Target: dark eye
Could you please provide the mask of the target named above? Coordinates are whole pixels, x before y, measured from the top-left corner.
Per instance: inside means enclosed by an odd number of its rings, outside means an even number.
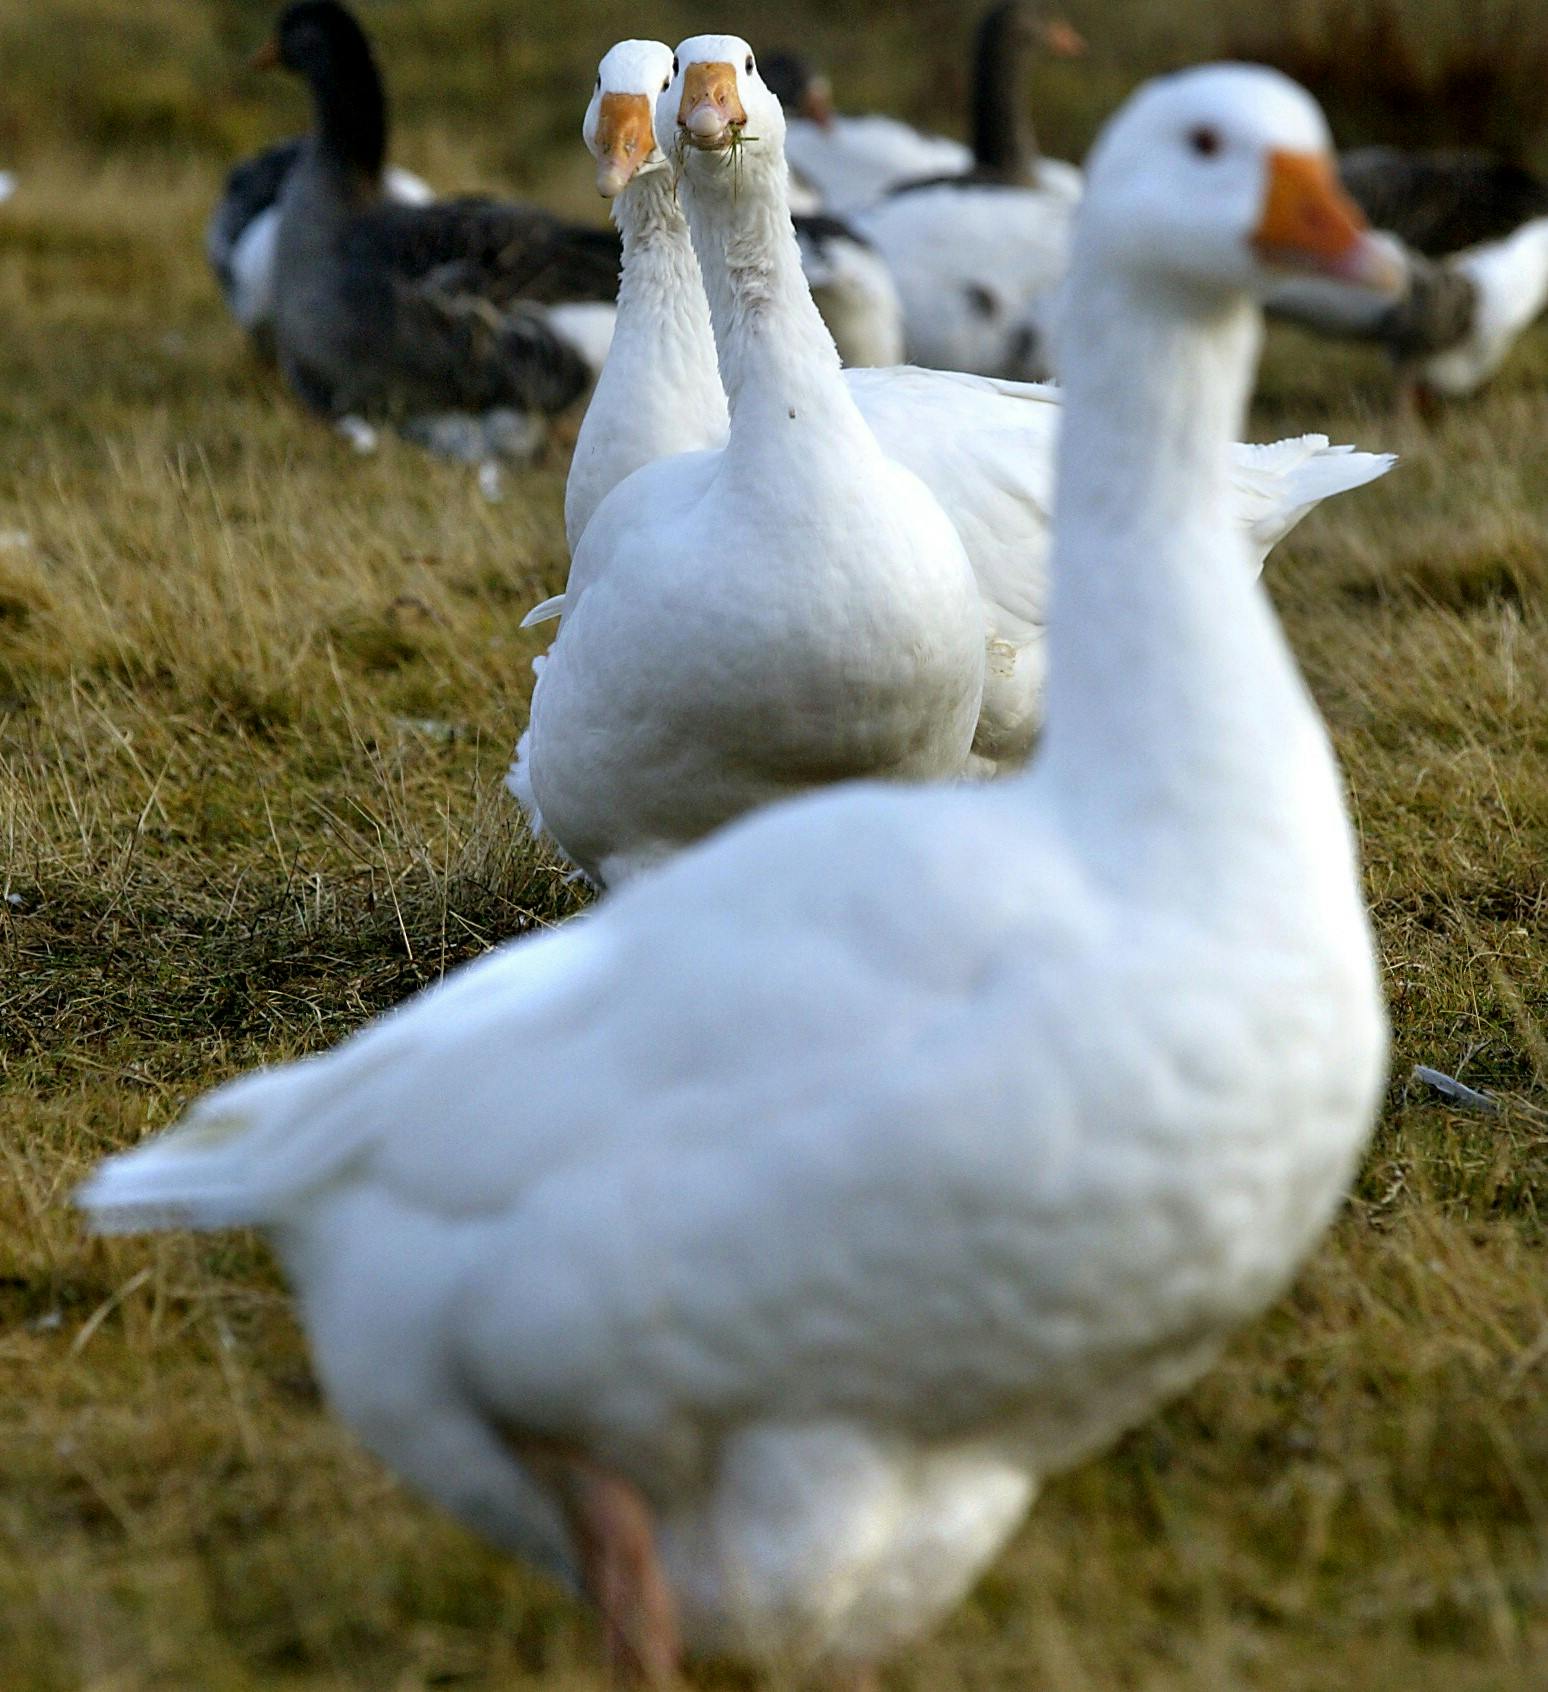
[[[1190,131],[1187,138],[1189,146],[1194,153],[1202,157],[1214,157],[1221,151],[1222,141],[1219,132],[1212,127],[1200,126]]]
[[[753,55],[749,54],[745,61],[745,72],[750,75],[754,73],[754,60]]]
[[[600,74],[598,74],[595,86],[596,90],[600,91],[601,83]]]
[[[668,75],[661,78],[661,91],[664,95],[672,85],[672,79]]]
[[[678,74],[679,70],[679,64],[677,56],[675,54],[672,63],[672,73],[674,76]]]

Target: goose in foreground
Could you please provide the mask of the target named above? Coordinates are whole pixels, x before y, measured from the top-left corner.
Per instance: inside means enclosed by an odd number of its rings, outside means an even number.
[[[282,373],[305,405],[325,416],[389,420],[417,439],[473,458],[526,452],[541,432],[541,419],[574,401],[589,383],[590,371],[578,348],[558,334],[535,301],[557,298],[611,300],[616,287],[615,246],[607,231],[573,231],[546,213],[473,198],[412,207],[386,202],[381,186],[386,129],[385,95],[369,44],[354,17],[334,0],[295,0],[282,15],[269,56],[309,81],[315,110],[314,130],[283,183],[273,268],[275,344]]]
[[[779,103],[748,73],[757,144],[731,148],[728,127],[683,149],[676,194],[694,234],[684,242],[668,173],[651,169],[618,203],[628,254],[615,347],[579,439],[566,519],[577,534],[559,637],[538,678],[517,786],[571,859],[594,881],[612,886],[746,810],[844,776],[941,777],[960,773],[974,737],[984,683],[983,615],[977,584],[954,527],[921,480],[885,455],[857,407],[805,281],[784,194]],[[652,89],[661,86],[651,43],[623,43],[593,104],[634,162],[650,163],[652,113],[648,96],[624,92],[628,54],[643,52]],[[737,83],[690,102],[679,75],[669,84],[670,134],[693,103],[702,130]],[[713,379],[716,343],[678,328],[707,296],[719,340],[725,397]],[[590,501],[658,435],[678,457],[656,457]],[[710,451],[687,452],[695,427],[725,438]],[[615,432],[609,423],[632,390],[640,409]],[[696,251],[702,285],[686,290]],[[599,145],[604,179],[615,167]],[[690,65],[695,88],[709,73]]]
[[[727,434],[720,380],[740,378],[744,337],[730,332],[730,312],[713,325],[683,211],[665,163],[679,129],[679,113],[664,99],[651,134],[651,94],[671,72],[671,50],[661,43],[627,42],[605,56],[583,130],[626,243],[617,342],[584,419],[566,490],[566,526],[573,554],[603,498],[636,468],[671,454],[722,446]],[[1052,390],[908,368],[844,372],[848,391],[885,455],[920,477],[952,519],[973,567],[982,603],[986,654],[985,685],[966,774],[993,774],[1023,763],[1039,724],[1047,593],[1046,560],[1058,394]],[[589,642],[590,674],[575,673],[578,658],[561,631],[550,658],[567,676],[562,696],[543,679],[509,780],[534,829],[545,830],[579,863],[561,818],[583,815],[592,849],[587,872],[605,855],[617,874],[655,859],[665,847],[658,829],[675,769],[672,721],[687,733],[672,642],[643,651],[624,625],[617,624],[620,651],[605,657]],[[1391,458],[1330,447],[1324,436],[1310,436],[1265,447],[1237,446],[1233,452],[1232,500],[1259,566],[1270,547],[1321,498],[1368,481],[1390,467]],[[778,139],[779,109],[741,44],[727,49],[739,70],[733,97],[746,120],[737,192],[764,205],[763,230],[788,237]],[[605,741],[638,746],[640,703],[632,689],[643,665],[657,675],[649,719],[659,724],[649,828],[636,810],[647,769],[633,760],[621,790],[591,760]],[[566,592],[528,613],[528,626],[566,612],[599,568],[593,559]],[[680,814],[678,845],[727,818],[705,808],[697,791]],[[533,779],[534,761],[544,764],[543,786],[559,803],[542,806]],[[726,266],[723,247],[701,255],[704,269]],[[768,257],[750,246],[758,230],[737,235],[746,257]],[[697,624],[677,638],[704,639]],[[684,673],[700,677],[704,654]]]
[[[1058,502],[1049,736],[1031,770],[995,786],[847,786],[765,810],[554,932],[504,945],[322,1056],[234,1080],[194,1106],[182,1126],[106,1163],[77,1195],[98,1228],[261,1226],[291,1277],[328,1402],[405,1479],[499,1545],[568,1577],[598,1602],[613,1662],[638,1680],[666,1682],[685,1650],[862,1676],[949,1613],[1019,1525],[1042,1479],[1091,1455],[1199,1377],[1234,1331],[1278,1297],[1335,1212],[1367,1139],[1385,1074],[1386,1026],[1352,838],[1331,748],[1229,513],[1228,444],[1242,423],[1260,331],[1253,298],[1288,267],[1354,277],[1380,262],[1335,186],[1321,113],[1276,73],[1216,66],[1149,84],[1114,119],[1093,154],[1077,245]],[[714,38],[678,49],[690,111],[727,66]],[[748,536],[706,527],[697,538],[716,569]]]

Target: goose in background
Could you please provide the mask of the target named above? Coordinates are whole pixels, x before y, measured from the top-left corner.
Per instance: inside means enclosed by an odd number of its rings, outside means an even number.
[[[1089,1457],[1198,1379],[1234,1332],[1275,1302],[1334,1216],[1371,1130],[1386,1072],[1386,1022],[1351,830],[1329,741],[1243,548],[1227,491],[1228,444],[1242,425],[1260,327],[1251,297],[1286,265],[1353,277],[1379,261],[1336,192],[1321,113],[1297,87],[1265,71],[1219,66],[1149,84],[1113,120],[1093,153],[1074,262],[1050,676],[1060,704],[1034,767],[995,787],[853,785],[784,803],[725,831],[613,901],[465,967],[324,1055],[236,1078],[194,1105],[180,1126],[106,1162],[77,1195],[97,1229],[261,1227],[291,1280],[326,1401],[407,1482],[503,1549],[553,1570],[597,1603],[613,1669],[637,1683],[668,1683],[685,1653],[748,1658],[792,1679],[808,1666],[851,1688],[950,1613],[1019,1526],[1044,1479]],[[677,100],[735,67],[740,42],[685,42]],[[750,522],[692,538],[703,581],[758,533]]]
[[[273,260],[273,337],[281,372],[305,406],[327,417],[389,421],[420,444],[470,460],[526,456],[542,438],[544,419],[578,399],[592,374],[579,348],[555,329],[540,301],[562,299],[611,302],[616,288],[616,245],[608,232],[573,229],[545,212],[474,197],[413,206],[389,202],[381,190],[387,123],[384,88],[370,47],[354,16],[335,0],[295,0],[281,16],[275,39],[261,59],[291,69],[310,84],[315,126],[283,180]]]
[[[1548,183],[1522,166],[1481,151],[1454,149],[1411,151],[1389,146],[1369,146],[1341,153],[1339,163],[1341,181],[1375,227],[1391,233],[1416,253],[1440,259],[1465,249],[1500,241],[1531,221],[1548,217]]]
[[[913,363],[990,375],[1029,374],[1029,350],[1020,331],[1033,302],[1055,290],[1067,266],[1072,215],[1080,193],[1080,174],[1074,167],[1040,159],[1026,110],[1024,69],[1027,50],[1060,38],[1023,0],[1005,0],[983,15],[975,43],[973,90],[974,160],[967,171],[936,174],[897,185],[854,217],[857,225],[889,264],[903,305],[906,353]]]
[[[273,360],[273,266],[279,219],[279,202],[285,182],[306,144],[301,136],[273,145],[234,166],[206,227],[205,254],[232,314],[262,357]],[[568,291],[590,296],[605,289],[610,254],[593,231],[574,228],[538,209],[506,207],[526,220],[531,246],[525,274],[512,262],[511,276],[520,276],[528,304],[542,302],[549,325],[579,352],[594,375],[601,370],[611,340],[613,307],[609,301],[589,298],[567,299]],[[383,196],[396,204],[419,206],[435,203],[435,193],[421,178],[399,167],[386,166],[382,178]]]
[[[1539,318],[1548,302],[1548,217],[1539,217],[1502,238],[1435,260],[1390,240],[1407,273],[1407,288],[1397,301],[1305,281],[1287,285],[1270,298],[1275,314],[1330,336],[1370,341],[1384,348],[1392,360],[1400,407],[1430,414],[1441,400],[1462,398],[1477,392],[1499,369],[1522,334]]]
[[[614,349],[583,419],[566,489],[566,530],[573,556],[597,508],[632,471],[672,454],[720,448],[727,438],[722,383],[741,378],[742,338],[713,327],[687,223],[668,171],[667,152],[676,148],[677,113],[658,106],[656,133],[649,131],[652,90],[670,76],[671,50],[659,42],[622,42],[604,57],[582,130],[623,237],[623,276]],[[982,603],[987,670],[967,773],[990,776],[1023,764],[1040,722],[1047,595],[1046,563],[1059,395],[1051,389],[908,367],[844,372],[848,392],[885,455],[918,476],[940,503],[967,549]],[[1232,496],[1256,564],[1320,499],[1359,486],[1390,468],[1391,456],[1353,452],[1318,435],[1233,450]],[[536,831],[546,826],[532,783],[533,738],[554,736],[546,750],[550,784],[564,782],[567,762],[557,708],[546,703],[519,743],[508,783]],[[785,220],[774,134],[772,112],[743,141],[738,161],[763,160],[741,183],[740,193],[767,200],[765,230],[777,235]],[[614,659],[591,683],[574,678],[571,694],[589,689],[587,744],[595,750],[607,736],[599,715],[612,708]],[[570,602],[566,592],[532,609],[524,627],[564,615]],[[755,72],[743,72],[744,95],[760,106],[772,97]],[[611,803],[607,787],[595,785],[585,802],[600,813]],[[625,839],[633,827],[622,805],[611,826]],[[622,661],[628,674],[652,660],[636,650]],[[685,812],[683,832],[705,819]],[[663,704],[674,683],[662,675]],[[717,251],[702,263],[724,265]]]
[[[1071,165],[1040,158],[1026,109],[1024,75],[1027,50],[1039,48],[1067,58],[1085,52],[1085,43],[1067,21],[1038,16],[1024,0],[1002,0],[982,14],[975,33],[970,101],[971,146],[918,130],[885,114],[845,115],[834,111],[830,82],[801,55],[784,51],[763,60],[763,76],[786,110],[787,154],[794,186],[791,204],[804,210],[799,191],[805,186],[828,212],[843,215],[865,207],[905,184],[970,176],[1045,188],[1078,199],[1081,173]]]
[[[18,184],[18,179],[15,172],[8,170],[0,170],[0,204],[6,203],[15,194]]]
[[[813,298],[846,367],[858,368],[896,365],[903,361],[905,346],[903,306],[890,270],[883,256],[851,222],[825,213],[796,211],[793,205],[793,221],[804,273]]]
[[[232,167],[205,230],[205,255],[234,319],[248,334],[260,356],[273,360],[273,263],[279,220],[279,200],[286,180],[305,146],[305,138],[297,137],[274,144]],[[410,206],[432,203],[435,193],[420,177],[398,167],[387,166],[382,173],[382,192],[387,199]]]
[[[963,172],[973,168],[973,152],[960,141],[924,132],[885,114],[848,115],[834,111],[829,79],[800,54],[785,50],[768,56],[761,62],[765,81],[780,102],[786,117],[792,207],[799,211],[823,211],[839,217],[872,203],[897,184],[923,176]]]

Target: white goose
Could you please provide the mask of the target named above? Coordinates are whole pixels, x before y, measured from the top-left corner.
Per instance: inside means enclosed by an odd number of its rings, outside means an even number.
[[[1260,325],[1252,299],[1286,266],[1354,277],[1377,258],[1334,184],[1321,113],[1276,73],[1220,66],[1149,84],[1114,121],[1093,155],[1068,335],[1048,739],[1030,771],[986,787],[846,786],[762,812],[556,932],[503,947],[321,1057],[236,1080],[196,1106],[182,1128],[107,1163],[79,1195],[99,1227],[260,1225],[291,1275],[329,1402],[406,1479],[499,1544],[568,1574],[598,1600],[618,1664],[659,1681],[687,1648],[859,1672],[932,1625],[956,1603],[1019,1523],[1042,1478],[1090,1454],[1196,1378],[1232,1331],[1276,1298],[1335,1211],[1370,1128],[1384,1075],[1385,1024],[1351,836],[1331,749],[1231,519],[1227,457],[1249,390]],[[759,535],[705,527],[700,554],[718,566]],[[688,45],[685,92],[720,77]]]
[[[849,775],[950,776],[968,760],[984,686],[983,616],[975,580],[953,527],[917,477],[884,456],[850,396],[833,345],[809,295],[783,194],[767,192],[762,178],[783,170],[777,101],[766,95],[768,148],[735,150],[726,127],[689,157],[677,190],[695,231],[706,288],[724,346],[729,429],[720,449],[658,459],[618,483],[588,519],[571,504],[570,521],[584,523],[567,584],[562,631],[537,680],[517,785],[566,854],[594,880],[611,886],[753,806]],[[710,414],[706,347],[680,366],[693,415]],[[631,260],[650,250],[659,196],[629,215]],[[595,443],[619,462],[628,448],[588,422],[582,473],[596,470]],[[629,282],[618,353],[631,356],[633,283]],[[638,95],[633,98],[642,148],[650,109]],[[660,276],[666,262],[651,256],[646,274]]]
[[[719,446],[726,439],[715,336],[684,216],[665,162],[680,116],[671,96],[663,96],[650,135],[650,97],[672,73],[672,51],[660,42],[621,42],[603,60],[584,131],[626,244],[616,344],[586,415],[567,487],[565,524],[573,552],[603,497],[637,467],[672,453]],[[1059,396],[1054,389],[917,369],[845,371],[849,392],[886,455],[924,481],[958,529],[977,577],[985,618],[986,680],[967,773],[987,774],[1018,766],[1029,752],[1040,718],[1048,531]],[[559,816],[570,793],[585,810],[593,842],[607,809],[606,836],[624,842],[638,832],[629,795],[599,785],[594,756],[600,734],[637,747],[633,672],[655,658],[620,627],[618,637],[630,650],[603,657],[591,646],[592,673],[580,674],[562,627],[552,657],[567,668],[565,705],[556,702],[542,662],[530,729],[522,737],[509,783],[535,828],[546,830],[572,859],[581,862]],[[1322,497],[1369,482],[1394,460],[1331,446],[1320,435],[1234,451],[1233,495],[1256,562]],[[729,96],[757,138],[739,150],[739,195],[759,197],[768,212],[763,228],[789,232],[779,145],[781,113],[741,38],[725,37],[722,57],[739,69]],[[663,662],[650,712],[663,718],[678,710],[676,679]],[[740,377],[741,336],[719,335],[719,372]],[[527,626],[561,614],[576,600],[572,586],[528,613]],[[540,802],[531,773],[537,757],[545,764],[544,791],[562,801],[558,809]],[[689,800],[695,823],[713,823],[696,795]],[[631,790],[637,802],[642,769],[630,761]],[[595,580],[597,559],[588,553],[586,580]],[[725,264],[720,247],[704,263]],[[656,792],[651,807],[659,813],[666,795]]]

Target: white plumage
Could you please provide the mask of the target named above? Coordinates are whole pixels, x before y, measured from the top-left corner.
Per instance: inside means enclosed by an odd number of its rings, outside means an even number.
[[[1033,304],[1056,289],[1066,274],[1076,202],[1065,191],[964,181],[933,183],[892,193],[854,216],[857,224],[892,270],[903,311],[905,353],[911,363],[1001,376],[1017,368],[1017,331]]]
[[[643,1595],[659,1562],[690,1647],[854,1666],[901,1647],[953,1605],[1015,1526],[1042,1476],[1090,1452],[1196,1377],[1232,1329],[1275,1297],[1331,1216],[1369,1129],[1384,1072],[1384,1020],[1338,772],[1228,510],[1226,460],[1251,378],[1265,268],[1255,254],[1271,154],[1323,152],[1327,136],[1313,102],[1275,74],[1229,66],[1164,80],[1137,95],[1098,145],[1075,261],[1084,285],[1069,321],[1047,740],[1030,772],[987,787],[842,787],[749,818],[557,932],[504,947],[322,1057],[234,1081],[195,1107],[182,1128],[104,1166],[80,1195],[100,1227],[251,1222],[268,1229],[293,1280],[329,1402],[402,1475],[501,1544],[588,1579],[595,1575],[564,1479],[600,1475],[652,1525],[637,1575]],[[672,1617],[607,1593],[613,1644],[663,1675],[677,1660]],[[1336,249],[1274,253],[1353,274],[1370,256],[1351,223]],[[679,48],[682,81],[745,50],[715,36]],[[706,569],[747,535],[703,528]],[[1207,160],[1184,139],[1203,123],[1224,137]]]

